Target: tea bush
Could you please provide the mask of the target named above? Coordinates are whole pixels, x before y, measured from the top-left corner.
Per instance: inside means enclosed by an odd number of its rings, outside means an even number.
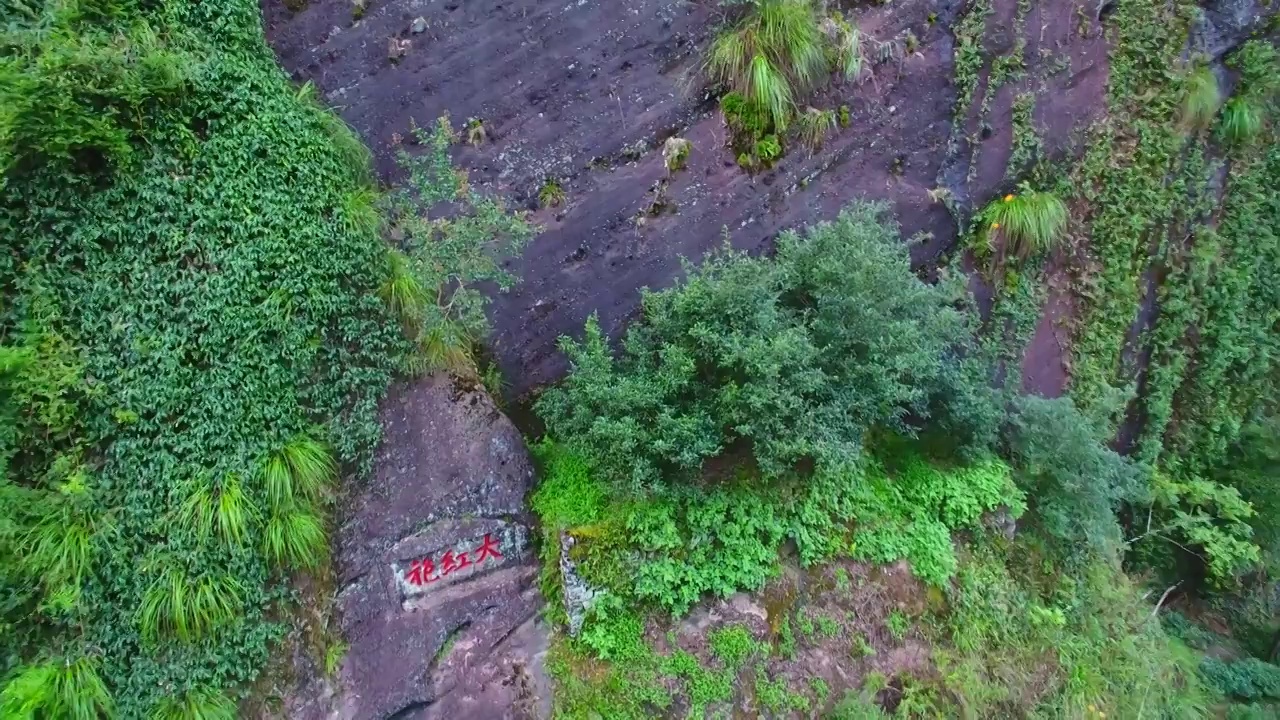
[[[813,462],[818,473],[837,473],[860,460],[865,433],[877,426],[909,433],[934,412],[957,421],[954,434],[984,441],[992,432],[994,396],[986,391],[985,380],[964,372],[963,351],[971,341],[972,317],[963,308],[964,289],[952,284],[928,285],[911,273],[908,252],[880,205],[854,204],[833,223],[820,223],[802,233],[788,232],[779,237],[777,258],[759,259],[727,251],[707,260],[675,288],[643,295],[643,318],[628,330],[620,358],[614,359],[594,318],[588,323],[583,341],[561,340],[572,369],[562,384],[547,391],[536,404],[551,436],[572,446],[606,481],[635,490],[695,482],[707,461],[725,454],[753,464],[765,482],[778,481],[801,464]]]

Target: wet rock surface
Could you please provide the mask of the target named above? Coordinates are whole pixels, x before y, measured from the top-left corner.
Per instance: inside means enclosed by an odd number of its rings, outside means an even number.
[[[1015,0],[995,0],[984,29],[982,87],[968,108],[957,108],[953,26],[968,5],[958,0],[905,0],[882,4],[827,2],[860,26],[872,73],[859,82],[837,79],[808,101],[814,107],[850,109],[850,127],[836,131],[817,153],[793,142],[773,169],[750,175],[735,164],[714,96],[700,80],[701,51],[731,10],[712,0],[637,0],[633,2],[506,0],[372,0],[357,21],[350,0],[315,0],[295,14],[277,0],[262,0],[268,35],[283,64],[299,80],[310,80],[372,146],[385,178],[395,178],[394,155],[416,124],[424,127],[446,112],[459,128],[470,118],[482,119],[488,140],[476,147],[459,144],[455,160],[469,171],[471,183],[533,210],[542,183],[554,178],[567,195],[563,206],[534,212],[544,230],[510,267],[522,283],[494,303],[494,349],[515,396],[559,378],[565,363],[555,346],[558,335],[579,333],[589,312],[598,312],[603,328],[615,336],[638,308],[640,287],[667,287],[681,272],[680,258],[695,260],[723,244],[726,229],[734,247],[766,253],[779,231],[835,216],[846,203],[859,198],[890,202],[919,266],[935,266],[956,243],[955,220],[931,190],[946,188],[963,214],[1012,186],[1023,167],[1011,167],[1014,103],[1021,94],[1035,95],[1030,131],[1037,133],[1040,153],[1055,156],[1074,151],[1082,129],[1105,112],[1106,42],[1095,8],[1064,0],[1036,3],[1020,21]],[[992,59],[1012,52],[1022,37],[1025,74],[987,89]],[[684,170],[669,173],[662,157],[663,143],[675,135],[693,143]],[[387,42],[412,38],[412,47],[393,64],[386,55]],[[419,16],[427,27],[413,35]]]
[[[537,615],[542,602],[535,583],[537,568],[529,549],[529,520],[523,504],[534,474],[520,434],[483,392],[463,388],[447,377],[434,377],[392,389],[382,411],[384,437],[371,478],[349,498],[349,513],[339,533],[337,607],[340,633],[349,646],[338,671],[333,698],[290,715],[297,718],[405,719],[414,718],[450,720],[548,717],[550,695],[542,664],[548,641],[547,630]]]

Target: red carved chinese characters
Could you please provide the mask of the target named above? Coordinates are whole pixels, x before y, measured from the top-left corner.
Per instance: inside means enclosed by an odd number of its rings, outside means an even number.
[[[478,551],[476,562],[479,563],[491,556],[500,559],[503,557],[497,549],[497,543],[491,539],[490,534],[485,533],[482,544]]]
[[[417,585],[433,582],[440,578],[432,577],[436,572],[435,566],[430,558],[425,558],[411,562],[410,570],[406,573],[406,581],[412,584]]]
[[[502,559],[503,555],[499,550],[499,543],[486,533],[479,547],[472,551],[462,551],[455,554],[452,549],[445,551],[440,559],[439,573],[436,577],[437,567],[430,557],[423,558],[412,561],[409,568],[405,573],[405,582],[415,586],[420,586],[434,582],[452,573],[474,565],[478,565],[490,558]],[[476,555],[474,561],[469,556],[472,552]]]

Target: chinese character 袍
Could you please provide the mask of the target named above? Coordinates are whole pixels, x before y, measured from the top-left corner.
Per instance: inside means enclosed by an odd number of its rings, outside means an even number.
[[[406,582],[418,586],[436,581],[438,578],[434,576],[436,569],[432,560],[428,557],[420,560],[414,560],[411,565],[405,576]]]
[[[490,534],[485,533],[482,544],[477,550],[477,557],[475,561],[478,564],[491,556],[502,560],[502,555],[498,550],[497,542],[492,539]]]

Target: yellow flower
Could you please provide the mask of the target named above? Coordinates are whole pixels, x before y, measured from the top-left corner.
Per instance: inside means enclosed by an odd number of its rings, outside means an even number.
[[[1007,194],[1003,199],[1004,202],[1010,202],[1015,198],[1015,194]]]
[[[999,223],[992,223],[991,228],[993,230],[998,230],[1000,227]]]

